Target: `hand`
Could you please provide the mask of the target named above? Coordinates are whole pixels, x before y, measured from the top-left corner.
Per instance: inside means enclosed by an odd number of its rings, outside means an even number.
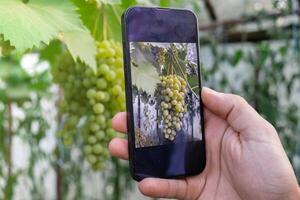
[[[256,200],[260,199],[279,200],[300,199],[300,193],[294,172],[282,146],[276,131],[271,124],[265,120],[242,98],[238,96],[230,94],[219,93],[205,87],[202,91],[202,99],[205,106],[205,134],[207,154],[207,164],[205,170],[199,175],[179,180],[173,180],[154,178],[146,178],[139,183],[139,190],[145,195],[150,197],[159,198],[196,199],[206,200],[215,199],[223,199],[227,200],[243,199]],[[109,143],[109,149],[112,155],[124,159],[128,159],[127,139],[115,138]],[[117,131],[126,132],[126,113],[118,113],[113,120],[113,126]]]

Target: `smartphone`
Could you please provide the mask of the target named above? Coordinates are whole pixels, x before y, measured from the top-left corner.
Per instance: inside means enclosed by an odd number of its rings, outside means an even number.
[[[131,174],[134,179],[139,181],[146,177],[177,178],[199,174],[204,170],[206,162],[204,125],[203,120],[203,108],[200,94],[201,86],[198,41],[197,18],[192,11],[181,9],[142,7],[131,7],[125,11],[122,17],[122,27],[126,97],[129,157]]]

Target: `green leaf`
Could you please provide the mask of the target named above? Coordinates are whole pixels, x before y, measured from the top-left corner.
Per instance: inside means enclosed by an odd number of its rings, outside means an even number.
[[[258,44],[256,48],[257,56],[257,66],[255,66],[260,68],[260,67],[264,66],[265,62],[267,61],[268,57],[270,54],[270,48],[268,43],[264,42],[263,42],[259,44]]]
[[[1,101],[6,102],[10,101],[11,102],[20,102],[20,103],[24,101],[29,99],[30,90],[25,86],[17,86],[15,87],[11,87],[8,89],[4,90],[0,90],[1,97],[0,98]]]
[[[95,0],[98,1],[99,3],[108,4],[120,4],[120,1],[122,0]]]
[[[2,0],[0,3],[0,31],[3,35],[5,40],[9,40],[11,45],[15,47],[19,51],[24,51],[36,47],[40,47],[42,43],[48,44],[53,39],[58,37],[62,33],[65,35],[72,33],[83,36],[86,42],[89,35],[88,31],[84,27],[79,17],[76,12],[76,8],[69,1],[53,0],[50,1],[46,0],[31,0],[26,4],[19,0]],[[88,49],[92,56],[96,54],[95,47],[89,43],[87,44],[91,46],[82,46],[76,51],[72,50],[73,57],[78,57],[87,64],[93,66],[94,62],[91,61],[91,59],[86,57],[86,50]],[[74,42],[74,40],[68,39],[67,42]],[[78,46],[78,41],[74,46]],[[69,43],[66,44],[69,48]],[[80,41],[82,38],[78,38]]]
[[[235,66],[239,63],[242,58],[243,58],[244,54],[242,50],[237,50],[234,54],[232,58],[229,59],[229,61],[231,65],[232,66],[234,67]]]
[[[46,60],[50,62],[52,65],[55,61],[55,59],[61,52],[62,54],[62,49],[63,49],[61,44],[62,43],[57,40],[52,40],[49,45],[46,46],[38,52],[40,52],[40,59],[42,60]]]
[[[121,2],[122,8],[128,9],[127,8],[129,7],[137,4],[136,0],[122,0]]]
[[[68,32],[64,32],[63,35],[63,39],[62,39],[66,44],[74,60],[76,60],[76,58],[78,58],[83,61],[87,64],[94,70],[96,70],[96,63],[95,59],[96,51],[96,46],[93,39],[87,31],[72,31]]]
[[[169,7],[170,5],[170,0],[160,0],[160,6],[163,7]]]
[[[199,94],[200,89],[199,86],[199,80],[198,75],[191,75],[187,77],[187,80],[189,84],[193,90],[196,94]]]
[[[7,101],[18,102],[22,102],[28,99],[31,92],[36,92],[39,94],[46,94],[48,88],[50,84],[48,73],[44,73],[31,77],[20,67],[18,63],[1,60],[0,63],[0,79],[5,83],[5,87],[2,89],[0,89],[0,101],[7,102]]]
[[[161,82],[158,74],[154,66],[150,63],[146,61],[147,62],[139,63],[139,66],[132,65],[131,71],[132,77],[132,83],[140,89],[141,89],[146,92],[150,95],[154,95],[154,93],[157,83]]]
[[[109,5],[105,7],[105,13],[107,21],[107,31],[108,37],[109,39],[113,39],[117,41],[121,41],[122,40],[121,27],[121,16],[123,12],[123,10],[120,5]]]
[[[6,83],[7,87],[16,85],[20,84],[22,85],[29,82],[31,78],[19,65],[15,63],[2,60],[0,60],[0,79]]]
[[[95,3],[90,3],[85,1],[79,0],[72,0],[77,7],[79,8],[78,11],[85,26],[89,29],[93,36],[96,40],[100,41],[104,39],[104,34],[105,30],[107,35],[107,39],[113,39],[111,40],[121,41],[121,17],[123,10],[120,4],[103,4],[104,7],[100,7]],[[107,24],[106,29],[103,28],[103,21],[105,18]]]

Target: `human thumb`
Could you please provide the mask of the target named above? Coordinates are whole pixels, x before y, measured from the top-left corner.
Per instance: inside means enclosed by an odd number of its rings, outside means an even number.
[[[202,100],[206,108],[216,115],[226,120],[233,129],[238,132],[244,132],[245,130],[254,128],[259,125],[262,126],[268,126],[269,124],[245,101],[242,97],[237,95],[217,92],[209,88],[203,87],[201,94]]]

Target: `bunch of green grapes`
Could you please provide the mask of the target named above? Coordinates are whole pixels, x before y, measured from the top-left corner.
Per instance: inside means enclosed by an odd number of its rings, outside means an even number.
[[[89,88],[86,94],[89,104],[92,109],[92,114],[88,120],[88,133],[85,139],[85,144],[84,151],[86,155],[87,161],[91,164],[94,169],[101,169],[104,162],[108,157],[107,145],[109,141],[116,133],[111,127],[111,119],[117,112],[125,110],[124,78],[123,71],[122,49],[120,44],[112,41],[103,41],[98,44],[98,69],[92,80],[88,78],[83,81],[91,81],[85,85]],[[91,71],[87,74],[93,73]]]
[[[164,138],[173,141],[178,131],[180,131],[182,127],[182,121],[184,114],[187,110],[184,98],[186,94],[186,81],[178,75],[169,75],[167,76],[162,76],[160,85],[162,89],[161,92],[162,99],[160,103],[160,113],[162,117],[163,127]]]
[[[63,123],[57,135],[62,138],[64,145],[68,146],[72,145],[75,135],[77,131],[77,126],[79,121],[81,117],[87,113],[85,106],[87,103],[86,94],[82,80],[82,75],[86,68],[86,66],[78,64],[76,65],[73,60],[69,53],[63,53],[57,58],[56,63],[51,69],[51,73],[53,78],[53,82],[59,84],[61,89],[60,91],[62,98],[59,102],[59,116],[61,116]]]
[[[107,40],[98,43],[97,66],[96,72],[82,64],[74,64],[71,57],[62,56],[62,60],[58,63],[58,67],[53,67],[52,72],[54,82],[58,83],[63,89],[64,98],[59,109],[62,113],[67,115],[65,122],[60,135],[65,143],[71,144],[74,137],[74,133],[78,132],[78,124],[81,118],[86,120],[81,132],[83,134],[84,144],[83,150],[86,159],[94,170],[103,169],[104,163],[108,158],[109,154],[107,148],[108,142],[116,133],[111,127],[111,119],[117,112],[125,110],[124,78],[123,71],[122,49],[119,43]]]

